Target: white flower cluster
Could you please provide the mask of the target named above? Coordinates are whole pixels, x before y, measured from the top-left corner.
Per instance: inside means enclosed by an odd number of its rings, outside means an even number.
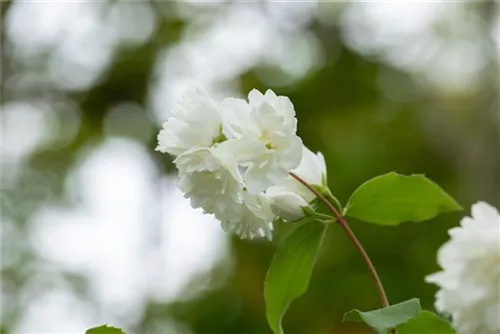
[[[307,149],[296,134],[297,122],[293,105],[287,97],[277,95],[269,89],[264,95],[256,89],[249,93],[248,100],[227,98],[219,104],[196,88],[186,92],[182,100],[172,112],[172,117],[165,122],[158,136],[158,151],[176,156],[174,161],[179,173],[178,186],[191,201],[192,208],[201,208],[207,213],[214,214],[225,231],[230,231],[244,238],[266,237],[270,239],[272,235],[272,223],[277,216],[290,221],[301,219],[304,215],[303,207],[307,207],[314,197],[305,187],[289,176],[289,172],[293,171],[313,185],[324,186],[326,181],[326,168],[322,154],[316,155]]]
[[[460,227],[452,228],[449,232],[451,239],[442,246],[438,254],[438,262],[444,270],[426,277],[426,281],[437,284],[440,288],[436,295],[435,307],[438,311],[452,315],[453,323],[459,334],[500,334],[500,216],[498,210],[484,202],[479,202],[472,206],[472,217],[466,217],[461,220]]]

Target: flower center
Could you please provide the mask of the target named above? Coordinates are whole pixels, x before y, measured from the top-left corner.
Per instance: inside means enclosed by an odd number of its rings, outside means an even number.
[[[223,128],[222,125],[219,125],[219,133],[214,137],[213,137],[212,141],[212,145],[214,145],[218,143],[221,143],[227,140],[227,138],[223,132]]]
[[[265,143],[265,147],[269,150],[276,149],[276,147],[272,141],[271,138],[270,134],[265,130],[264,130],[259,138],[260,141],[264,143]]]

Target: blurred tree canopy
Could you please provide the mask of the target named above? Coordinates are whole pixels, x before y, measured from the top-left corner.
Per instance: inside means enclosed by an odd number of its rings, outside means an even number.
[[[31,299],[50,287],[62,285],[84,300],[95,314],[107,314],[88,290],[89,279],[84,272],[67,271],[39,255],[31,237],[33,216],[45,206],[57,203],[71,208],[78,205],[78,199],[67,192],[68,174],[82,164],[83,154],[112,138],[128,138],[146,149],[154,165],[158,188],[164,175],[174,173],[170,157],[154,151],[157,132],[186,85],[195,85],[219,95],[244,95],[253,88],[274,90],[290,97],[296,108],[300,135],[308,148],[325,153],[331,188],[343,204],[360,183],[383,172],[424,173],[448,191],[467,209],[478,199],[500,206],[500,147],[498,90],[499,10],[497,2],[446,3],[436,4],[416,3],[406,8],[403,4],[222,2],[216,3],[146,2],[87,2],[76,4],[44,3],[2,2],[2,295],[2,333],[19,332]],[[199,277],[192,277],[182,300],[149,299],[124,331],[133,333],[270,333],[264,313],[263,279],[277,246],[295,226],[278,225],[273,243],[231,239],[230,250],[233,266],[228,276],[225,260]],[[369,333],[362,324],[341,324],[342,313],[352,308],[367,309],[379,306],[376,292],[359,256],[340,228],[329,234],[306,294],[293,304],[283,323],[288,333]],[[422,280],[424,276],[437,270],[436,250],[448,238],[446,233],[466,212],[446,215],[422,224],[407,223],[395,228],[376,227],[352,221],[353,229],[365,246],[379,272],[392,303],[418,296],[424,308],[432,309],[435,288]],[[188,291],[207,279],[210,287],[192,296]],[[42,137],[35,129],[46,123]],[[145,218],[143,228],[149,228]]]

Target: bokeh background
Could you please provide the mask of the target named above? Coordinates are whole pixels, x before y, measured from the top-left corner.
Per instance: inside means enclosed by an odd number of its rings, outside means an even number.
[[[221,2],[71,1],[45,2],[1,2],[2,38],[2,178],[2,264],[2,333],[82,333],[86,328],[107,323],[123,328],[127,333],[270,333],[265,318],[263,280],[275,250],[294,226],[277,225],[274,242],[238,240],[222,232],[216,220],[191,208],[176,188],[175,174],[170,157],[154,151],[158,129],[186,88],[195,85],[219,98],[226,96],[245,96],[251,88],[271,89],[292,99],[299,118],[299,134],[313,151],[322,151],[327,159],[330,187],[343,203],[360,183],[383,172],[424,173],[437,182],[464,206],[465,212],[444,215],[422,224],[406,223],[397,227],[378,227],[351,220],[351,224],[378,269],[392,303],[419,296],[424,307],[431,309],[435,287],[423,282],[423,276],[438,270],[435,257],[438,247],[448,238],[445,230],[457,224],[473,202],[481,200],[500,206],[499,72],[500,30],[499,4],[495,1],[465,2]],[[362,324],[341,324],[342,313],[352,308],[370,309],[379,307],[376,291],[357,252],[339,227],[329,232],[307,293],[292,305],[283,323],[288,333],[370,333]]]

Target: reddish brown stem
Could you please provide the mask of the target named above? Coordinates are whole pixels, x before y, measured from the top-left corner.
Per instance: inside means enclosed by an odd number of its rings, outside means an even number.
[[[357,249],[369,270],[370,273],[375,283],[380,299],[382,303],[383,307],[388,307],[389,304],[384,288],[375,268],[368,255],[359,241],[353,232],[350,228],[347,222],[344,217],[340,214],[331,202],[316,189],[310,185],[305,181],[294,173],[290,172],[290,175],[316,195],[328,208],[333,214],[342,228],[343,228]],[[392,329],[391,332],[395,334],[395,329]]]

